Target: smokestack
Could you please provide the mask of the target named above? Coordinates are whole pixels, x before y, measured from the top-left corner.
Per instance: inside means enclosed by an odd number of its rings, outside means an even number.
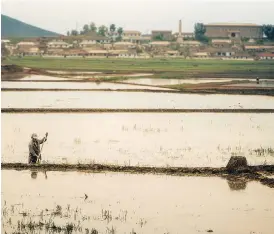
[[[182,34],[182,23],[180,19],[179,21],[179,34],[180,38]]]

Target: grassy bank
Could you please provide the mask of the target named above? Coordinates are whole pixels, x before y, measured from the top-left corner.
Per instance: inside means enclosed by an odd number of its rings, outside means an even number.
[[[240,61],[218,60],[187,60],[178,58],[154,59],[128,59],[106,58],[54,58],[32,57],[26,57],[22,58],[14,57],[10,57],[4,62],[7,64],[14,64],[25,67],[45,69],[60,70],[100,71],[103,72],[127,74],[128,73],[138,72],[155,73],[154,77],[163,78],[176,78],[197,77],[201,76],[208,77],[240,77],[253,76],[274,77],[274,61]]]

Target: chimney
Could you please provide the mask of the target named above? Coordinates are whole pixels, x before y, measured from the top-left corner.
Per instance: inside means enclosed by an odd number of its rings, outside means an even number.
[[[179,21],[179,35],[181,38],[182,34],[182,23],[180,19]]]

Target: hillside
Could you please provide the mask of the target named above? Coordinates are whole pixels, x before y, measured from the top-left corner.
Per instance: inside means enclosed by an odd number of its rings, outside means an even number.
[[[59,35],[59,34],[30,25],[23,22],[7,16],[1,14],[1,36],[2,38],[13,37],[34,37],[51,36],[55,36]]]

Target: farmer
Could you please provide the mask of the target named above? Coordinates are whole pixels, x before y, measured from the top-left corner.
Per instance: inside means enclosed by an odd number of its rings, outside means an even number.
[[[29,144],[29,162],[30,164],[34,164],[38,162],[38,158],[39,160],[41,157],[40,144],[44,143],[47,139],[48,133],[46,133],[46,135],[43,139],[39,140],[37,134],[35,133],[33,133],[31,137],[31,140]]]

